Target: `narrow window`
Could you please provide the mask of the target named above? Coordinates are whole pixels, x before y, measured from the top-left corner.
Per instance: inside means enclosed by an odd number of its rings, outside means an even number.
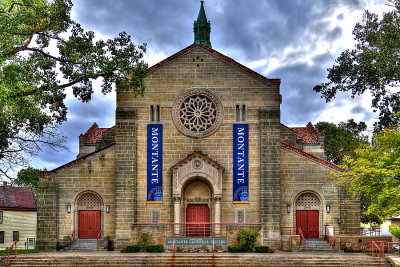
[[[152,104],[150,107],[150,121],[153,122],[154,120],[154,107]]]
[[[150,215],[151,219],[151,223],[159,223],[160,221],[160,210],[151,210],[151,214]]]
[[[157,110],[156,115],[156,121],[159,122],[160,122],[160,105],[157,105],[156,108],[156,112]]]
[[[19,231],[13,231],[13,241],[19,241]]]
[[[238,123],[240,120],[240,106],[238,105],[236,105],[235,114],[235,119]]]
[[[0,244],[4,244],[4,231],[0,231]]]
[[[242,113],[242,121],[246,121],[246,106],[244,105],[242,105],[242,111],[241,109]]]
[[[3,211],[0,211],[0,224],[3,224]]]
[[[239,223],[245,223],[245,210],[236,210],[236,222]]]

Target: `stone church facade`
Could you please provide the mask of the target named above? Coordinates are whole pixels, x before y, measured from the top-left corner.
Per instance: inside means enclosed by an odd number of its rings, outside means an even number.
[[[210,47],[210,26],[202,6],[194,26],[195,43],[151,67],[145,82],[146,90],[144,97],[136,97],[129,91],[117,91],[116,125],[111,128],[100,128],[95,124],[79,137],[80,149],[77,159],[51,171],[41,172],[38,201],[38,248],[48,250],[67,245],[71,238],[107,238],[113,240],[116,246],[133,243],[140,232],[150,232],[154,243],[164,243],[165,238],[198,236],[227,238],[229,243],[234,242],[234,236],[240,228],[252,228],[260,233],[259,243],[279,247],[285,239],[285,229],[303,228],[306,238],[324,237],[325,225],[359,227],[360,208],[357,200],[348,201],[345,191],[325,177],[330,171],[339,171],[338,167],[324,160],[323,137],[310,122],[306,127],[291,128],[280,123],[280,80],[266,78]]]

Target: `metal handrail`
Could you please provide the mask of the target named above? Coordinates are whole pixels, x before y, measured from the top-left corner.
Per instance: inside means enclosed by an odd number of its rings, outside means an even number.
[[[370,248],[371,256],[379,257],[382,258],[383,256],[385,246],[385,242],[383,241],[370,241],[369,244]]]
[[[305,250],[305,248],[306,242],[307,242],[305,238],[301,227],[298,227],[297,229],[298,233],[300,235],[301,243],[302,247],[303,245],[303,250]]]
[[[10,264],[10,253],[13,248],[16,249],[16,245],[18,241],[16,239],[7,249],[6,264],[6,266],[9,266]],[[16,257],[17,253],[15,253],[14,255],[14,259]]]
[[[336,241],[331,234],[329,228],[329,226],[325,226],[325,236],[328,243],[332,245],[333,252],[336,252]]]
[[[101,230],[100,230],[96,238],[96,246],[97,244],[96,250],[98,250],[99,246],[99,240],[101,236]]]

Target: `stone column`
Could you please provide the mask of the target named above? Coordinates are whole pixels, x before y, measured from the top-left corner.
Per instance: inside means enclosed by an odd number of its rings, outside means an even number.
[[[217,236],[217,237],[221,235],[221,224],[220,226],[221,220],[221,198],[220,196],[216,196],[214,199],[215,205],[215,213],[214,222],[216,223],[215,226],[214,231],[215,229],[215,236]]]
[[[58,213],[58,185],[53,182],[40,182],[37,191],[37,243],[36,245],[38,250],[48,251],[52,251],[56,250],[57,246],[58,236],[58,225],[57,221]]]
[[[174,223],[180,223],[181,204],[180,202],[181,198],[178,196],[174,196]],[[180,224],[176,224],[175,226],[174,224],[174,235],[176,236],[180,236],[181,233],[180,228],[181,230],[181,226]]]
[[[136,168],[136,151],[137,147],[136,132],[136,122],[137,110],[133,107],[117,107],[116,112],[115,139],[116,146],[115,151],[116,151],[115,194],[115,248],[130,243],[132,234],[132,223],[136,222],[137,193],[136,182],[137,177]]]
[[[281,221],[280,206],[281,202],[280,169],[280,106],[274,106],[272,107],[262,107],[259,109],[260,127],[260,216],[262,236],[262,244],[279,248],[280,248],[280,233]]]

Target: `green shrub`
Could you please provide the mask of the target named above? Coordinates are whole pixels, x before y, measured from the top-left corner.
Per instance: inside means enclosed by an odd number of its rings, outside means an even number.
[[[150,240],[150,236],[149,233],[140,233],[138,237],[137,245],[140,249],[141,252],[145,252],[146,250],[146,246],[149,245]]]
[[[127,253],[140,252],[140,247],[136,245],[127,245],[126,247],[121,249],[120,252],[123,253]]]
[[[163,252],[164,250],[163,245],[147,245],[146,247],[146,251],[149,252]]]
[[[396,225],[391,225],[393,226],[390,226],[389,232],[394,236],[399,239],[400,237],[400,227]]]
[[[255,246],[255,251],[261,253],[268,253],[269,251],[269,246]]]
[[[242,247],[243,246],[238,245],[240,246],[233,245],[229,245],[231,246],[228,246],[228,251],[232,253],[244,252],[242,251],[244,251]]]
[[[238,232],[238,236],[237,239],[244,252],[251,252],[254,250],[255,244],[259,235],[259,233],[250,229],[243,229]]]

